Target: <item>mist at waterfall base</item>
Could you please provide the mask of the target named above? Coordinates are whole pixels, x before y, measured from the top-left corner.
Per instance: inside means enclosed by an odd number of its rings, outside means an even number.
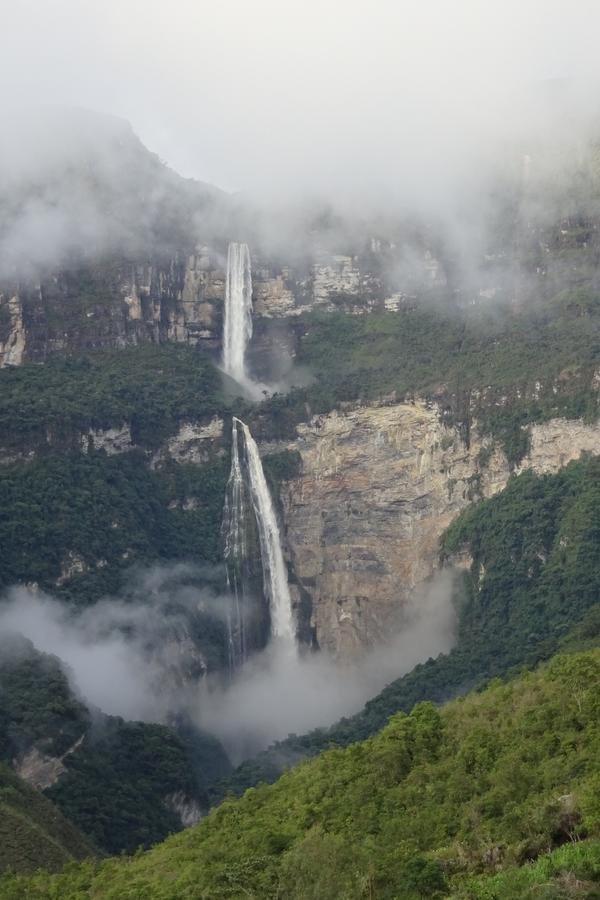
[[[219,738],[233,763],[237,764],[291,733],[303,733],[314,728],[330,725],[340,718],[358,711],[367,701],[392,680],[408,672],[417,664],[452,649],[457,617],[451,600],[453,575],[441,572],[427,587],[415,593],[411,602],[404,612],[404,622],[400,631],[387,642],[374,647],[358,660],[354,659],[345,664],[336,662],[324,653],[295,654],[285,641],[273,641],[263,652],[251,657],[229,682],[219,677],[209,677],[201,686],[197,707],[189,712],[199,726]]]
[[[89,608],[77,609],[38,590],[19,586],[8,591],[0,605],[0,634],[18,633],[30,640],[38,650],[60,658],[73,689],[89,704],[108,714],[146,721],[164,722],[185,707],[188,688],[193,689],[204,673],[204,659],[193,637],[194,624],[212,622],[224,632],[231,596],[220,594],[218,587],[220,573],[209,568],[178,564],[133,569],[128,583],[121,596],[104,598]]]
[[[282,353],[278,355],[271,349],[269,367],[270,375],[268,380],[259,380],[247,375],[238,380],[233,379],[221,364],[220,369],[223,376],[222,391],[223,397],[228,401],[233,401],[241,396],[245,401],[261,402],[275,395],[283,395],[295,388],[307,387],[315,381],[315,377],[308,367],[294,364],[289,355]]]
[[[440,576],[408,607],[403,627],[396,637],[347,665],[334,662],[323,653],[296,654],[285,641],[273,640],[264,651],[249,658],[230,681],[223,673],[205,676],[197,648],[189,636],[190,616],[199,609],[222,625],[231,609],[232,598],[209,585],[214,572],[178,564],[134,571],[128,596],[107,598],[81,612],[40,591],[18,586],[8,592],[0,608],[0,634],[21,633],[39,650],[59,657],[74,691],[91,707],[132,720],[167,723],[181,712],[221,740],[234,764],[290,734],[329,724],[357,710],[386,683],[411,669],[416,663],[449,650],[453,643],[455,616],[451,601],[451,583],[449,575]],[[207,582],[202,588],[190,583],[189,579],[201,577]]]

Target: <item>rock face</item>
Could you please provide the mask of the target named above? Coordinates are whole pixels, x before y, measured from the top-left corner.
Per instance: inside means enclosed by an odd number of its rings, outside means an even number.
[[[82,735],[61,757],[51,757],[41,752],[38,747],[34,746],[13,762],[15,770],[19,776],[29,784],[39,790],[45,790],[54,785],[66,770],[64,763],[65,758],[76,752],[83,743],[84,735]]]
[[[0,366],[20,364],[24,360],[43,361],[53,352],[124,346],[144,342],[181,341],[217,353],[220,347],[226,274],[226,249],[199,245],[194,252],[152,261],[111,260],[49,273],[36,281],[0,284]],[[347,256],[316,252],[312,259],[294,267],[253,256],[253,308],[259,339],[258,355],[270,346],[271,321],[287,321],[286,334],[293,336],[293,320],[312,309],[340,310],[355,314],[377,309],[397,309],[410,295],[411,285],[398,270],[391,283],[389,273],[394,247],[376,242],[376,249],[360,255]],[[426,251],[422,251],[428,289],[446,284],[441,265]]]
[[[468,448],[457,431],[442,424],[437,406],[418,403],[368,407],[314,418],[309,424],[299,426],[297,440],[287,446],[298,451],[302,458],[302,474],[282,488],[286,540],[297,600],[303,591],[312,599],[312,624],[319,646],[338,658],[348,657],[385,639],[390,630],[402,625],[403,610],[411,593],[436,571],[440,535],[462,509],[479,496],[487,497],[504,488],[511,472],[505,456],[499,449],[480,454],[489,444],[474,431]],[[580,422],[557,419],[546,424],[532,426],[531,454],[523,461],[521,469],[532,468],[537,472],[554,472],[584,452],[600,452],[600,425],[588,426]]]
[[[7,365],[18,365],[22,362],[25,349],[25,332],[23,322],[23,313],[21,300],[18,294],[3,298],[0,294],[0,308],[3,312],[3,318],[0,318],[0,367]]]
[[[590,426],[577,421],[558,418],[541,425],[535,424],[530,427],[531,446],[529,455],[519,470],[532,466],[538,473],[552,473],[576,459],[583,453],[596,454],[600,452],[600,424]]]
[[[159,468],[169,461],[200,465],[224,455],[223,438],[224,421],[216,415],[208,422],[182,422],[177,432],[153,453],[149,461],[151,468]],[[129,424],[124,424],[113,428],[90,430],[76,434],[72,443],[84,453],[102,450],[110,457],[136,449],[144,449],[134,441]],[[18,462],[30,461],[40,454],[40,448],[8,448],[0,446],[0,466]],[[67,435],[58,431],[46,434],[46,444],[44,448],[64,449]]]
[[[206,425],[193,422],[182,423],[177,433],[168,440],[154,455],[150,464],[155,467],[170,459],[178,463],[193,464],[202,464],[223,454],[222,442],[224,423],[220,417],[215,417]]]
[[[148,341],[159,342],[171,340],[204,345],[210,348],[218,342],[219,322],[214,302],[222,297],[224,289],[224,274],[217,258],[200,246],[194,255],[144,263],[113,261],[50,273],[36,282],[0,285],[0,365],[15,365],[26,359],[39,362],[56,351],[77,351],[102,347],[116,347]]]
[[[126,425],[116,428],[111,428],[104,430],[91,430],[86,433],[80,435],[80,442],[81,448],[84,453],[90,449],[97,450],[103,450],[109,455],[115,455],[133,449],[134,445],[132,438],[130,427]]]

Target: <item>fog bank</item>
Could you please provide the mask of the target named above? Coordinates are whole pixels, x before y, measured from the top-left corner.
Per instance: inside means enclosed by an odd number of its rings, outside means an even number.
[[[414,594],[410,607],[406,609],[404,627],[387,644],[372,648],[364,656],[345,664],[336,663],[323,654],[296,655],[275,644],[248,661],[232,683],[224,685],[220,679],[214,678],[201,685],[196,708],[196,722],[220,738],[234,765],[291,733],[302,733],[317,727],[332,724],[340,718],[356,712],[388,683],[409,671],[418,663],[450,650],[454,642],[455,614],[451,601],[452,576],[445,573],[436,577],[427,588]]]
[[[64,663],[73,688],[90,704],[109,714],[148,721],[164,722],[170,713],[176,713],[184,704],[185,685],[203,676],[205,665],[202,652],[194,640],[194,632],[211,620],[224,626],[230,599],[209,584],[199,587],[198,580],[209,580],[215,573],[205,569],[179,564],[133,572],[127,596],[104,599],[89,607],[75,608],[41,592],[18,586],[10,590],[0,608],[0,632],[18,632],[30,640],[38,650],[55,655]]]
[[[181,713],[221,740],[234,764],[268,746],[272,741],[333,722],[356,711],[390,681],[410,670],[418,663],[451,649],[456,617],[451,602],[451,576],[440,575],[422,592],[416,594],[405,612],[403,628],[388,643],[347,664],[336,663],[321,653],[289,654],[275,644],[251,658],[231,682],[224,671],[206,677],[201,635],[208,624],[224,627],[230,600],[209,583],[215,573],[180,564],[135,572],[127,596],[106,599],[85,609],[75,609],[45,594],[20,587],[11,590],[0,608],[0,633],[21,633],[39,650],[60,658],[73,687],[87,703],[109,714],[148,721],[167,722]],[[208,583],[198,587],[199,577]]]
[[[291,0],[283,5],[273,0],[225,0],[213,5],[189,0],[90,0],[83,5],[75,0],[24,0],[3,11],[3,53],[0,59],[0,107],[23,108],[32,104],[62,104],[113,113],[130,121],[142,140],[182,174],[216,184],[227,190],[302,197],[309,191],[336,197],[418,198],[447,190],[458,174],[471,173],[498,143],[552,130],[573,133],[597,106],[600,66],[595,37],[600,29],[600,7],[592,0],[577,0],[566,7],[562,0],[454,0],[376,0],[370,6],[356,0]]]

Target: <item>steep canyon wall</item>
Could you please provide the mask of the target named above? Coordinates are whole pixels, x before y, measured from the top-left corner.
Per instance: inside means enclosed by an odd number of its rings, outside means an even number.
[[[314,634],[320,646],[337,657],[347,657],[381,641],[402,624],[404,609],[413,591],[421,585],[439,568],[439,537],[459,512],[475,499],[492,496],[506,485],[511,471],[503,452],[480,436],[474,427],[468,447],[455,429],[444,426],[437,406],[419,403],[373,406],[316,417],[308,424],[298,426],[298,438],[286,446],[301,453],[302,475],[284,485],[282,492],[286,539],[297,602],[302,590],[311,597]],[[556,419],[531,427],[531,447],[519,470],[530,468],[539,473],[554,472],[583,453],[600,453],[600,424],[586,425],[579,421]]]
[[[26,360],[41,362],[54,352],[74,352],[107,347],[118,347],[145,342],[177,341],[197,345],[211,352],[220,349],[227,261],[222,251],[203,245],[194,254],[147,262],[111,261],[53,272],[35,281],[0,284],[0,365],[17,365]],[[253,256],[253,314],[255,321],[255,365],[259,366],[263,352],[279,340],[269,324],[276,320],[287,322],[283,338],[287,349],[293,353],[294,320],[311,309],[342,310],[355,314],[377,309],[395,310],[411,296],[411,283],[404,281],[405,291],[391,282],[387,273],[394,248],[375,249],[359,256],[318,253],[310,260],[291,266]],[[442,289],[447,282],[441,264],[425,249],[420,258],[426,287]]]

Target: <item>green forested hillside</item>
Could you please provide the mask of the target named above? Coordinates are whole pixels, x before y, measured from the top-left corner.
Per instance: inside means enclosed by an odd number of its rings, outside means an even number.
[[[102,450],[88,453],[55,454],[25,463],[3,466],[0,470],[0,539],[4,550],[0,564],[0,588],[19,583],[34,582],[49,591],[85,603],[119,590],[126,572],[133,563],[181,559],[214,563],[220,556],[220,526],[227,471],[227,465],[220,461],[202,468],[172,464],[158,473],[149,469],[141,450],[108,457]],[[75,572],[68,571],[71,559],[79,560]],[[193,509],[182,509],[183,502],[191,498]]]
[[[68,818],[105,851],[110,853],[133,852],[140,846],[147,847],[182,828],[182,824],[176,810],[166,799],[178,793],[199,804],[202,798],[194,777],[191,761],[184,744],[172,730],[157,724],[124,721],[113,717],[107,717],[88,735],[85,747],[65,760],[68,770],[46,794]],[[220,750],[215,740],[214,755]]]
[[[500,898],[512,895],[497,893],[495,872],[525,866],[557,847],[584,840],[576,852],[555,856],[554,873],[592,882],[600,880],[598,857],[600,814],[598,763],[600,756],[600,650],[557,657],[541,669],[504,683],[496,681],[484,691],[450,703],[439,711],[430,702],[417,705],[410,715],[396,714],[380,734],[345,749],[333,749],[285,774],[275,785],[253,788],[240,800],[227,801],[198,826],[133,859],[72,867],[65,875],[3,880],[0,889],[2,898],[60,897],[135,898],[287,898],[333,900],[357,898],[411,898],[446,896]],[[547,881],[550,863],[541,863],[537,870],[528,868],[529,881]],[[542,896],[589,896],[578,889],[567,893],[547,893]],[[523,879],[521,897],[536,898]],[[480,875],[490,876],[490,890],[482,886]]]
[[[98,851],[61,813],[49,800],[19,779],[6,765],[0,763],[0,871],[29,872],[41,868],[51,871],[60,870],[68,860],[78,860],[99,855]]]
[[[182,827],[180,818],[168,798],[178,794],[202,807],[207,805],[206,787],[209,782],[227,773],[229,765],[219,741],[195,730],[180,737],[164,725],[126,721],[90,710],[77,698],[56,658],[36,651],[31,643],[14,635],[2,635],[0,639],[0,759],[8,765],[33,749],[44,757],[62,758],[64,770],[57,782],[46,789],[46,793],[67,817],[98,847],[106,852],[135,851],[139,845],[148,846]]]
[[[511,463],[516,463],[527,451],[527,437],[520,428],[528,422],[546,420],[555,416],[597,418],[600,412],[597,386],[592,380],[600,362],[600,294],[589,288],[564,291],[542,303],[538,300],[518,309],[498,304],[486,309],[480,305],[464,310],[422,307],[358,316],[336,313],[313,313],[303,324],[297,357],[315,376],[315,384],[271,401],[265,408],[272,431],[292,435],[295,421],[305,418],[307,409],[314,413],[328,412],[342,401],[368,401],[388,394],[400,399],[421,396],[433,397],[440,403],[447,421],[459,426],[467,442],[474,419],[481,430],[501,442]]]
[[[185,419],[200,419],[226,409],[227,404],[221,392],[222,377],[205,356],[186,345],[167,344],[132,347],[125,350],[103,350],[77,358],[52,356],[43,367],[30,363],[0,370],[0,445],[10,448],[55,446],[61,449],[78,445],[79,434],[90,429],[103,429],[126,424],[130,426],[134,443],[146,447],[154,447],[177,429],[178,422]]]
[[[442,555],[468,551],[474,562],[455,601],[459,604],[459,631],[456,646],[449,654],[419,665],[368,702],[362,712],[327,729],[292,737],[240,766],[226,786],[238,792],[262,780],[274,780],[285,765],[334,743],[344,745],[366,737],[384,726],[389,716],[400,710],[409,711],[420,699],[443,701],[513,667],[530,665],[552,654],[576,624],[582,622],[578,637],[599,635],[600,557],[600,456],[572,463],[555,475],[538,476],[529,470],[511,480],[505,490],[490,499],[470,506],[450,527],[442,539]]]
[[[0,635],[0,758],[9,762],[41,741],[43,751],[50,756],[62,756],[81,736],[90,726],[90,714],[82,701],[75,696],[57,659],[50,655],[37,652],[32,643],[18,635],[8,633]]]

